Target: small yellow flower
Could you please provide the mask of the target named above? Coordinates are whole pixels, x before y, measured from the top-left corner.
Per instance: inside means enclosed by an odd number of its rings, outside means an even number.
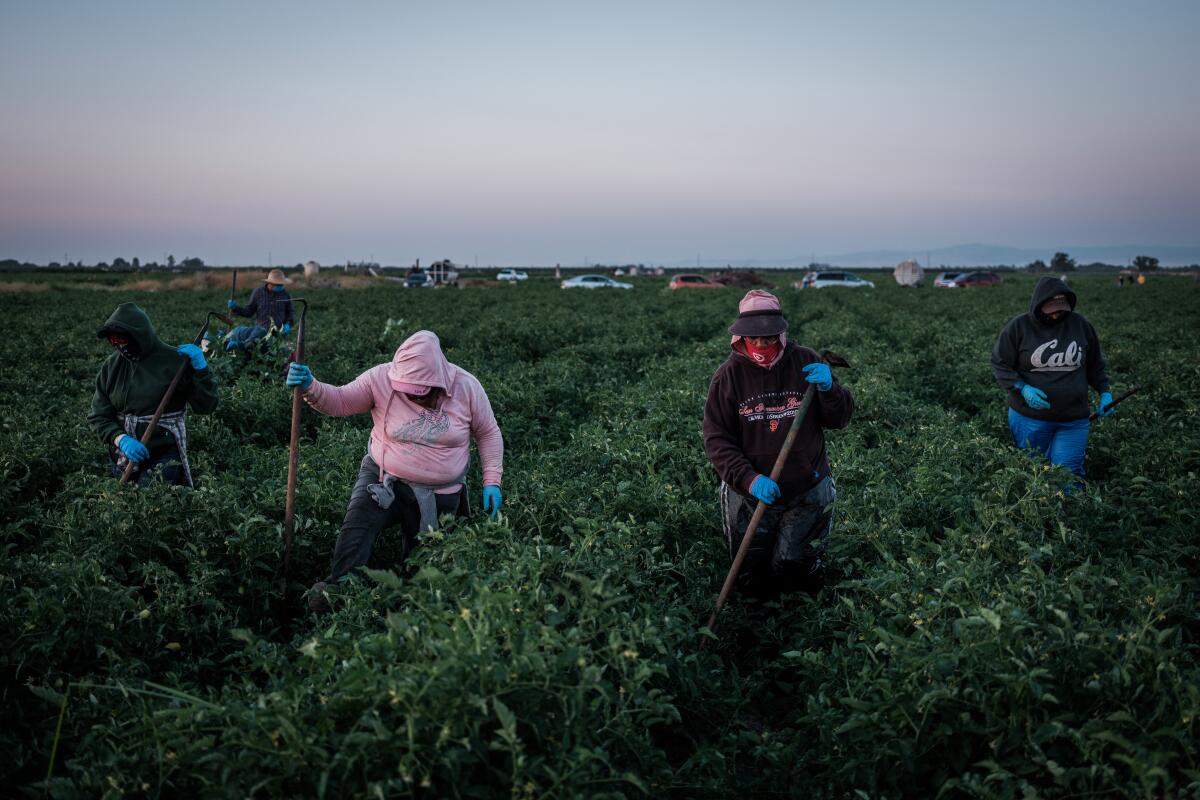
[[[460,618],[464,621],[470,622],[471,618],[471,612],[469,608],[464,607],[460,609]]]
[[[632,659],[636,659],[639,655],[638,651],[631,649],[625,649],[622,654],[625,658]]]

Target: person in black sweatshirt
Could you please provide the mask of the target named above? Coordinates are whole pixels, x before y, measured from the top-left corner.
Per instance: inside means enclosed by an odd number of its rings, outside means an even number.
[[[997,381],[1007,392],[1009,426],[1017,447],[1039,449],[1053,464],[1065,466],[1081,478],[1085,475],[1084,460],[1089,428],[1089,386],[1099,394],[1099,413],[1106,416],[1112,403],[1108,378],[1098,336],[1090,322],[1075,310],[1077,299],[1075,293],[1060,278],[1049,276],[1040,279],[1034,289],[1028,311],[1011,319],[999,335],[992,352],[991,363]]]
[[[731,560],[736,555],[758,501],[768,504],[737,578],[740,590],[768,600],[788,591],[818,592],[823,584],[822,554],[831,531],[835,491],[822,430],[846,428],[855,407],[850,392],[839,384],[817,352],[786,340],[787,325],[776,297],[762,290],[751,290],[739,303],[739,317],[731,327],[731,353],[711,378],[703,419],[704,447],[721,480],[719,498]],[[769,476],[809,384],[818,389],[776,484]]]

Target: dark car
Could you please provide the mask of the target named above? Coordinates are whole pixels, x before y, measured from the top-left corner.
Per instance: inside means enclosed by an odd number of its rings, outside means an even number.
[[[405,279],[404,286],[407,288],[412,288],[433,287],[433,282],[427,273],[423,271],[415,271],[409,273]]]
[[[975,286],[995,286],[1000,284],[1002,280],[998,274],[994,272],[978,271],[965,274],[958,277],[954,280],[955,285],[960,287]]]

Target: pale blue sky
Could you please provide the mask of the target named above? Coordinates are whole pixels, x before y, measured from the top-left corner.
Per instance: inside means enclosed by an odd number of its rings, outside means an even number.
[[[574,3],[332,3],[4,2],[0,8],[0,256],[36,260],[199,255],[215,263],[287,263],[374,258],[388,264],[448,257],[461,262],[540,264],[615,261],[671,262],[693,256],[774,258],[890,247],[928,248],[975,240],[1013,246],[1200,243],[1200,2]]]

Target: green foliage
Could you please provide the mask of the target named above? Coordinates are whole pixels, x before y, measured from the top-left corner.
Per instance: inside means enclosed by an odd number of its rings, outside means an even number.
[[[906,292],[881,280],[874,292],[780,290],[794,340],[846,354],[858,411],[849,429],[828,436],[840,496],[826,591],[765,609],[733,599],[703,655],[697,639],[728,565],[716,504],[716,479],[703,454],[699,420],[709,377],[725,353],[739,291],[665,292],[660,281],[636,279],[633,292],[563,292],[547,278],[497,290],[310,290],[308,361],[321,380],[346,383],[421,327],[437,331],[450,358],[482,379],[506,436],[505,513],[494,523],[477,514],[428,535],[403,567],[398,536],[383,534],[365,575],[335,587],[333,614],[317,619],[302,609],[303,589],[324,574],[371,421],[304,414],[292,576],[279,574],[291,396],[281,382],[291,343],[274,336],[247,353],[209,353],[222,390],[217,413],[188,420],[197,490],[157,486],[134,492],[105,476],[102,451],[83,420],[103,345],[93,332],[119,299],[110,292],[63,287],[25,297],[0,338],[0,533],[4,546],[0,633],[6,786],[29,797],[627,797],[1199,797],[1200,671],[1196,666],[1200,361],[1193,340],[1178,335],[1200,312],[1192,285],[1163,279],[1130,296],[1101,278],[1072,278],[1080,308],[1099,329],[1116,389],[1140,382],[1144,391],[1092,430],[1087,489],[1064,497],[1068,475],[1012,448],[987,360],[996,332],[1025,307],[1036,276],[1015,275],[988,293]],[[186,340],[222,293],[134,293],[167,340]],[[1172,324],[1151,324],[1162,307],[1172,308]]]

